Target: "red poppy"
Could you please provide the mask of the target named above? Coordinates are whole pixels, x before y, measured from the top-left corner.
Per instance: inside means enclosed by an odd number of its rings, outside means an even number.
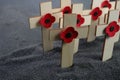
[[[83,17],[79,14],[77,16],[77,27],[80,27],[84,22],[85,21]]]
[[[102,12],[103,11],[99,9],[101,8],[97,7],[93,9],[90,13],[90,15],[91,15],[93,20],[97,20],[100,15],[101,17]]]
[[[38,23],[39,24],[46,28],[50,28],[51,26],[55,21],[55,17],[53,16],[49,13],[45,14],[47,15],[42,16]]]
[[[109,1],[106,0],[102,2],[101,6],[102,8],[107,7],[110,9],[112,6]]]
[[[117,32],[120,30],[120,26],[117,24],[118,23],[114,21],[112,22],[106,27],[105,32],[109,37],[113,37],[116,33]]]
[[[67,6],[62,10],[63,14],[67,14],[72,13],[72,9],[68,6]]]
[[[78,32],[73,29],[75,28],[71,27],[69,27],[60,33],[60,37],[65,43],[69,43],[73,41],[72,40],[78,36]]]

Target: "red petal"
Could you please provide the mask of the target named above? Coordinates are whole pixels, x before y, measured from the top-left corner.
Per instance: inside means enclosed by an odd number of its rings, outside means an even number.
[[[85,20],[83,19],[85,18],[81,17],[81,15],[77,15],[77,20],[81,21],[78,23],[77,22],[77,27],[78,27],[82,26],[80,25],[83,24]]]
[[[115,28],[115,32],[118,32],[120,30],[120,26],[118,25],[116,25]]]
[[[73,36],[73,38],[76,38],[78,36],[78,32],[76,31],[74,31]]]
[[[105,0],[107,1],[102,2],[101,6],[103,9],[105,5],[106,6],[110,9],[112,5],[108,2],[110,1]]]
[[[69,39],[64,39],[65,44],[66,43],[68,43],[72,42],[73,38]]]
[[[52,15],[50,19],[53,24],[55,21],[55,17],[53,16]]]
[[[68,13],[72,13],[72,9],[68,6],[66,6],[62,11],[64,15],[67,10]],[[66,12],[66,14],[67,14],[67,13]]]
[[[108,34],[109,37],[113,37],[115,34],[116,33],[112,32]]]
[[[91,15],[93,20],[97,20],[98,18],[102,13],[102,12],[99,7],[97,7],[93,9],[90,13],[90,15]],[[99,14],[96,16],[94,16],[95,11],[96,12]]]
[[[51,19],[51,14],[49,13],[45,14],[47,15],[42,16],[38,23],[41,25],[46,28],[50,28],[52,24],[52,22],[51,22],[47,24],[45,22],[46,18],[47,19]],[[53,20],[54,20],[54,19],[53,18]],[[51,21],[52,20],[50,20],[50,21]]]
[[[69,27],[64,31],[69,32],[74,32],[74,28],[73,27]]]
[[[60,34],[60,38],[64,40],[65,36],[64,38],[65,34],[63,30]]]

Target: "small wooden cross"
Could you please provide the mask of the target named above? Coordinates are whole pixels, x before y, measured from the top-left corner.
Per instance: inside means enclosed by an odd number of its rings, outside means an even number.
[[[59,36],[60,33],[65,27],[66,28],[70,26],[74,27],[74,29],[78,32],[78,36],[77,39],[82,39],[87,38],[88,31],[88,27],[83,27],[77,28],[76,25],[77,19],[77,15],[75,14],[66,14],[65,16],[64,14],[63,23],[63,29],[61,27],[61,29],[51,29],[50,32],[50,40],[54,40],[52,41],[57,40],[61,40]],[[69,43],[63,43],[62,48],[62,54],[61,67],[64,68],[71,66],[73,63],[73,56],[75,52],[76,49],[73,47],[78,47],[78,44],[76,44],[76,40],[74,39],[71,43],[67,44]],[[84,23],[89,24],[87,22]]]
[[[99,18],[99,19],[95,21],[93,20],[92,19],[91,26],[89,26],[89,31],[87,41],[89,42],[94,41],[96,37],[95,34],[95,29],[98,24],[105,24],[106,20],[105,22],[106,13],[107,15],[109,10],[108,8],[101,8],[101,5],[104,0],[92,0],[92,4],[91,9],[93,9],[97,7],[98,7],[102,10],[102,14]],[[110,2],[111,6],[112,5],[110,9],[110,10],[115,9],[115,1]]]
[[[73,4],[72,7],[72,13],[83,15],[83,4],[79,3],[81,4]],[[91,24],[91,16],[90,15],[86,15],[86,17],[84,14],[83,19],[84,17],[85,21],[81,26],[82,27],[89,27],[87,26]],[[79,39],[75,39],[75,44],[74,49],[75,47],[74,52],[75,54],[78,50],[79,44]],[[87,37],[86,36],[86,38],[87,38]]]
[[[48,13],[52,13],[50,14],[55,13],[52,15],[54,15],[56,19],[55,23],[58,23],[60,18],[64,16],[63,15],[61,11],[61,9],[65,7],[66,6],[70,6],[71,8],[71,0],[66,0],[68,1],[62,0],[61,1],[61,8],[53,9],[52,8],[52,2],[50,1],[41,3],[40,6],[41,16],[33,17],[29,19],[30,24],[30,28],[32,29],[38,27],[38,25],[37,24],[41,17],[42,16]],[[48,51],[52,49],[53,49],[53,41],[49,40],[49,30],[51,29],[46,29],[42,27],[41,26],[42,37],[43,45],[43,49],[44,51]],[[59,13],[56,13],[57,12]]]
[[[118,22],[119,12],[119,10],[112,10],[110,11],[109,12],[108,17],[108,21],[106,25],[98,25],[96,29],[96,35],[97,37],[101,36],[105,36],[105,40],[102,54],[102,61],[105,61],[111,58],[112,56],[114,45],[114,43],[118,41],[119,37],[119,33],[120,31],[117,32],[113,37],[109,37],[106,35],[105,34],[105,30],[108,25],[112,22],[114,21]],[[110,31],[112,31],[112,28],[110,28]],[[118,23],[117,22],[117,24],[118,24]],[[114,29],[113,28],[113,30],[114,30]]]

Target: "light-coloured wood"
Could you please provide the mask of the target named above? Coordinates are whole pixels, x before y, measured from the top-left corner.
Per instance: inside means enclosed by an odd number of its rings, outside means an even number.
[[[46,2],[40,3],[40,9],[41,15],[44,15],[48,13],[52,13],[52,3],[53,2],[50,1]]]
[[[33,17],[29,18],[30,28],[31,29],[35,28],[41,25],[38,25],[38,21],[40,20],[41,16],[36,16],[38,17]],[[62,12],[58,12],[60,13],[55,13],[51,16],[54,16],[56,19],[54,23],[59,23],[59,19],[63,16]]]
[[[101,9],[102,11],[102,15],[101,15],[99,20],[99,24],[105,24],[106,20],[105,22],[106,14],[108,14],[109,9],[107,8],[103,8]]]
[[[75,39],[74,51],[74,55],[77,51],[78,53],[79,43],[79,39],[82,39],[87,38],[88,32],[88,26],[83,26],[85,27],[77,28],[76,31],[78,32],[78,36],[77,39]]]
[[[95,30],[98,23],[98,20],[94,21],[92,19],[91,24],[89,27],[88,35],[87,42],[91,42],[95,40],[96,36],[95,35]]]
[[[105,61],[111,58],[112,56],[114,45],[114,43],[118,41],[119,39],[119,32],[117,32],[114,37],[105,37],[105,40],[102,54],[102,61]],[[106,36],[104,32],[105,28],[113,21],[118,21],[119,14],[119,10],[110,10],[108,16],[108,21],[106,25],[101,25],[97,26],[96,31],[96,36],[104,36],[105,35]]]
[[[114,10],[115,8],[116,1],[115,3],[115,1],[111,1],[110,4],[112,5],[110,9],[110,10]]]
[[[117,0],[116,3],[116,9],[120,10],[120,0]]]
[[[109,15],[108,23],[113,22],[111,21],[115,21],[118,22],[119,14],[119,10],[112,10],[108,12],[110,13],[109,14],[108,17]]]
[[[73,55],[75,50],[74,46],[75,48],[75,40],[72,41],[72,42],[68,44],[69,43],[63,43],[62,48],[62,55],[61,66],[62,68],[66,68],[72,66],[73,62]],[[65,14],[64,17],[64,23],[63,21],[64,25],[63,23],[64,28],[70,27],[68,26],[75,27],[76,25],[77,15],[73,14]]]
[[[92,0],[92,7],[91,5],[92,9],[93,9],[97,7],[101,7],[101,3],[105,0]]]
[[[70,6],[71,8],[71,0],[61,0],[61,8],[63,8],[67,6]]]
[[[76,28],[77,16],[76,14],[71,14],[73,15],[69,14],[64,14],[64,16],[63,21],[64,19],[63,23],[64,21],[63,25],[64,23],[63,27],[65,28],[69,27],[73,27]]]
[[[62,12],[57,12],[59,13],[54,13],[53,15],[56,19],[54,23],[59,23],[60,18],[64,17],[63,16]]]
[[[82,15],[83,13],[83,4],[73,4],[72,7],[72,13],[81,14]],[[80,34],[83,34],[82,31],[83,33],[82,28],[79,28],[81,29],[77,29],[81,31],[78,32],[80,33],[79,38],[79,39],[75,39],[75,45],[74,49],[75,47],[74,52],[75,54],[78,50],[79,44],[79,40],[80,38],[85,37],[87,36],[83,36],[86,34],[82,35]],[[84,17],[85,21],[84,24],[81,25],[81,27],[83,27],[87,25],[90,25],[91,23],[91,16],[89,15],[90,16],[81,16]],[[86,30],[85,32],[87,32]]]
[[[104,51],[103,49],[102,61],[106,61],[112,57],[113,47],[114,49],[114,43],[112,38],[106,38],[104,44],[104,49],[103,47]]]
[[[41,17],[39,16],[37,17],[35,17],[29,18],[30,29],[32,29],[38,27],[40,25],[37,24]]]
[[[91,24],[91,15],[83,15],[85,16],[81,16],[85,19],[85,22],[80,26],[82,27],[87,26]]]
[[[60,18],[60,24],[59,22],[60,28],[63,28],[63,18]]]
[[[83,26],[85,27],[78,28],[76,29],[78,33],[78,37],[76,38],[81,39],[87,38],[88,34],[88,26]]]
[[[54,41],[59,40],[61,40],[59,36],[61,31],[63,30],[61,29],[51,29],[50,32],[50,40]]]
[[[92,10],[83,10],[82,15],[89,15],[91,11]]]
[[[78,14],[82,14],[83,8],[83,4],[73,4],[72,7],[72,13]]]
[[[53,40],[52,42],[49,38],[49,29],[45,29],[44,27],[41,27],[42,37],[43,46],[43,50],[44,52],[49,51],[53,49]],[[42,16],[48,13],[52,13],[52,2],[50,1],[48,2],[40,3],[40,11]],[[51,27],[52,27],[52,26],[51,25]]]
[[[62,55],[61,66],[62,68],[66,68],[72,66],[73,64],[73,47],[75,46],[73,46],[75,42],[74,39],[71,43],[67,44],[68,43],[63,43],[62,50]]]
[[[103,36],[104,34],[105,36],[104,31],[107,25],[98,25],[96,29],[96,37]]]
[[[53,10],[52,8],[52,13],[60,12],[61,10],[61,8],[54,8]]]

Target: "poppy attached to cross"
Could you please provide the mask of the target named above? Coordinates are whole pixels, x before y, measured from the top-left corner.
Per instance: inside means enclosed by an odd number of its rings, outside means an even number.
[[[105,36],[105,40],[103,50],[102,57],[102,61],[105,61],[111,58],[112,56],[113,51],[114,43],[118,41],[120,33],[119,29],[120,31],[120,27],[118,23],[119,11],[117,10],[112,10],[110,11],[109,12],[108,17],[109,15],[108,19],[108,23],[105,25],[98,25],[96,29],[96,35],[97,37],[105,35],[103,36]]]

